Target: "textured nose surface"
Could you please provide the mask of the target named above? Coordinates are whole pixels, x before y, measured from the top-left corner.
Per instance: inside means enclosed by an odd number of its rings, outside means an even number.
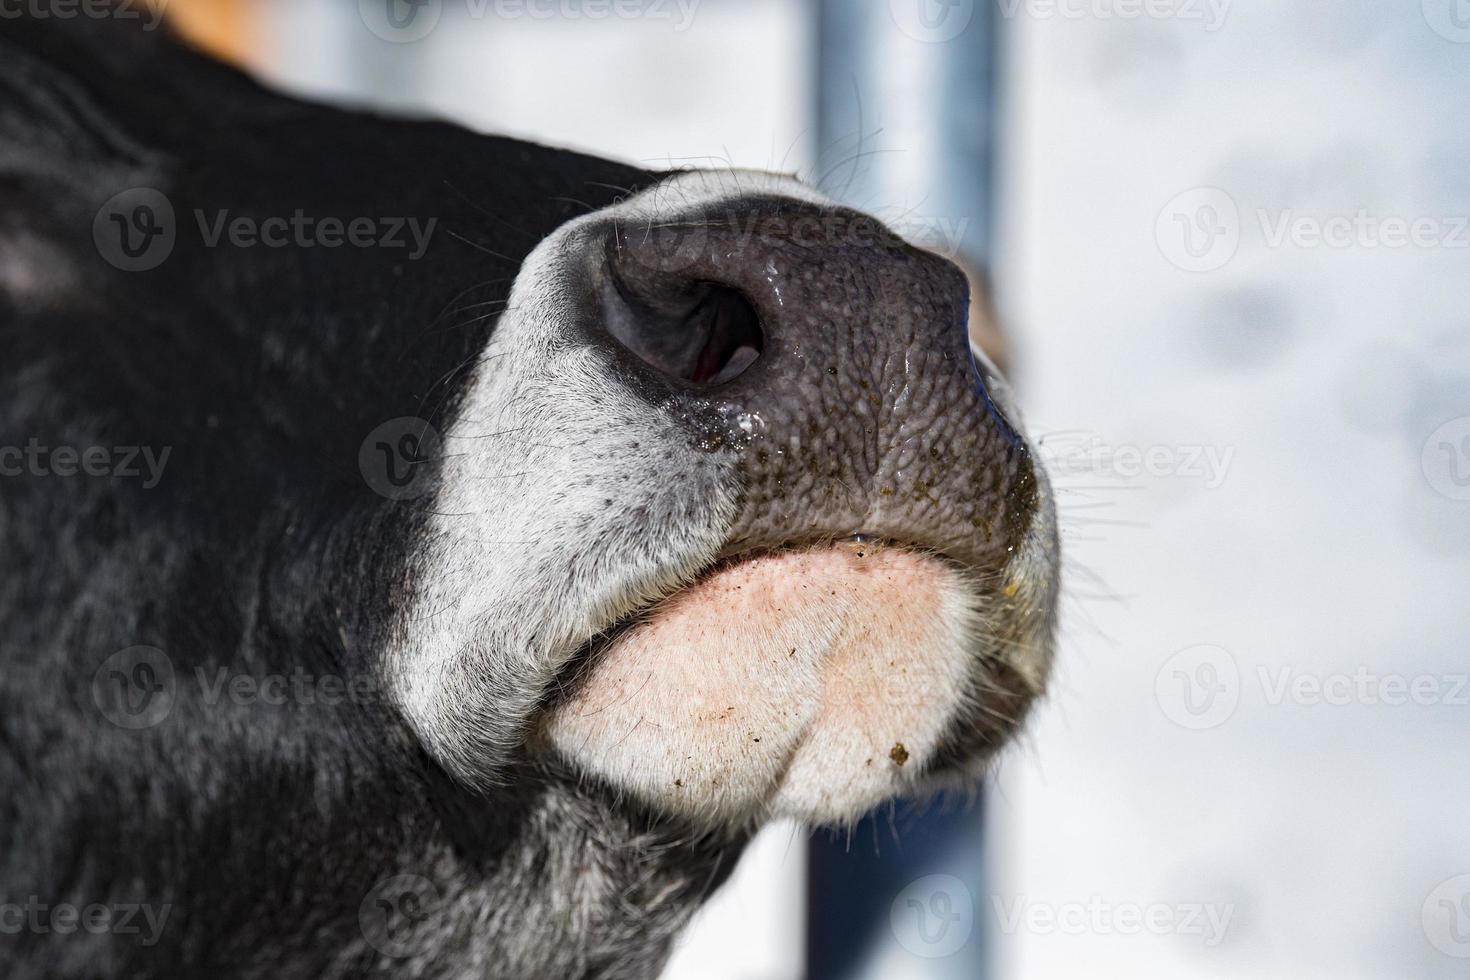
[[[1037,505],[1036,475],[1024,442],[998,408],[971,353],[967,331],[969,292],[966,277],[953,263],[908,245],[870,217],[843,209],[774,198],[734,201],[652,223],[605,229],[602,300],[609,331],[656,375],[655,398],[689,420],[698,447],[738,453],[745,497],[728,550],[739,551],[863,533],[939,550],[979,570],[998,570],[1025,533]]]

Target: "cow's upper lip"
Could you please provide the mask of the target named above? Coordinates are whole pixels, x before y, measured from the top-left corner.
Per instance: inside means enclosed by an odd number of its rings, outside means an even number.
[[[700,577],[717,567],[749,559],[764,554],[794,550],[826,544],[856,547],[867,545],[873,547],[907,547],[914,550],[927,551],[931,549],[868,532],[860,531],[845,535],[814,535],[808,538],[795,538],[774,546],[756,546],[739,542],[733,542],[720,552],[715,561],[699,572]]]

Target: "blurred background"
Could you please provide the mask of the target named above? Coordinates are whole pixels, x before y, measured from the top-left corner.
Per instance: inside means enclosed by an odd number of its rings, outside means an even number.
[[[837,840],[788,825],[767,830],[682,943],[666,976],[675,980],[904,980],[908,978],[1461,978],[1470,976],[1470,214],[1470,0],[171,0],[169,15],[203,43],[286,88],[339,101],[449,117],[468,125],[655,166],[735,166],[790,170],[991,279],[1011,375],[1058,489],[1065,548],[1065,604],[1056,682],[1023,741],[1006,755],[982,806],[888,810]]]

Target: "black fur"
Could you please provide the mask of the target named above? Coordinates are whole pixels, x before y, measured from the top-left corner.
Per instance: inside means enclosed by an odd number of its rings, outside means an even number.
[[[650,976],[691,902],[721,875],[725,856],[555,773],[525,767],[494,797],[473,796],[441,774],[378,695],[374,667],[394,611],[414,587],[406,549],[426,504],[376,495],[358,472],[358,449],[371,429],[396,416],[442,417],[453,409],[462,371],[486,342],[522,257],[558,224],[657,179],[627,166],[436,124],[375,118],[284,99],[130,21],[0,21],[0,313],[0,446],[169,447],[168,465],[153,488],[132,477],[0,476],[0,699],[0,904],[53,907],[43,924],[0,934],[0,975],[12,977]],[[205,248],[192,212],[288,217],[298,208],[313,216],[433,219],[438,223],[422,259],[388,248]],[[161,190],[177,211],[178,242],[168,260],[151,271],[121,272],[93,244],[93,220],[106,200],[134,186]],[[94,674],[118,651],[140,645],[165,649],[176,674],[171,712],[154,727],[131,731],[109,722],[94,693]],[[339,705],[239,703],[206,697],[222,670],[227,677],[301,674],[362,685]],[[158,933],[57,931],[55,906],[169,909]],[[406,873],[429,883],[428,901],[399,916],[390,950],[369,924],[382,881]]]

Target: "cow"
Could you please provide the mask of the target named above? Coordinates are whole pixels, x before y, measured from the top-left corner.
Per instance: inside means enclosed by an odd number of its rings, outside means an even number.
[[[324,106],[283,95],[135,20],[22,16],[0,18],[0,444],[0,841],[0,970],[6,977],[649,978],[756,829],[777,816],[838,828],[888,800],[974,786],[1044,689],[1052,656],[1059,560],[1052,494],[1002,377],[967,338],[970,287],[961,269],[787,175],[731,169],[655,171],[443,124]]]

